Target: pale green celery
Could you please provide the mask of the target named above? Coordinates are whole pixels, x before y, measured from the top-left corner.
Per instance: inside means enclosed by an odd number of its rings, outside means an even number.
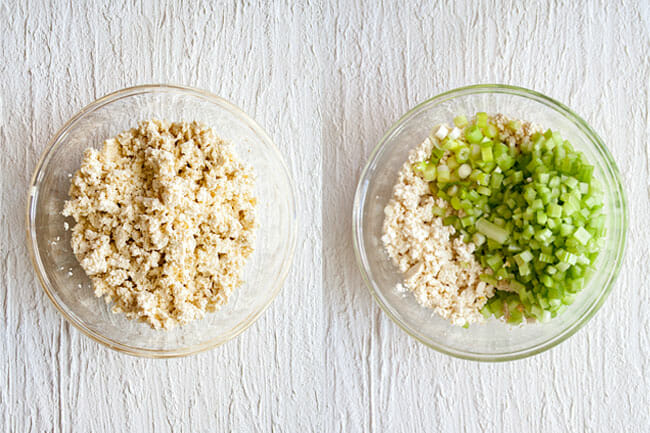
[[[493,156],[492,147],[490,142],[485,142],[487,143],[481,143],[480,148],[481,153],[481,157],[484,162],[491,162],[494,160]]]
[[[514,120],[512,120],[508,122],[507,127],[512,131],[516,132],[520,130],[522,126],[520,121]]]
[[[484,128],[487,126],[488,118],[488,114],[484,112],[480,112],[476,114],[476,118],[477,126],[480,128]]]
[[[439,182],[449,182],[450,178],[450,172],[449,168],[445,165],[440,164],[442,165],[438,165],[437,170],[437,177]]]
[[[507,230],[492,223],[482,218],[477,221],[476,226],[477,230],[488,238],[493,240],[498,243],[503,244],[508,238],[509,234]]]
[[[453,121],[456,127],[461,128],[465,127],[468,123],[467,117],[464,115],[458,115],[460,116],[456,116]]]
[[[487,125],[487,127],[482,128],[484,135],[489,138],[494,138],[497,136],[498,132],[496,126],[491,123]]]
[[[474,125],[465,129],[465,136],[470,143],[480,143],[483,138],[481,131],[478,126]]]
[[[476,246],[480,246],[481,245],[486,241],[486,237],[482,234],[478,232],[475,232],[472,237],[472,240]]]
[[[573,235],[582,245],[586,245],[589,240],[592,236],[589,232],[582,227],[579,227],[575,232]]]
[[[471,173],[472,169],[470,165],[465,163],[461,165],[458,169],[458,174],[459,178],[464,179],[468,177]]]
[[[443,224],[455,226],[457,235],[476,244],[476,256],[482,265],[491,268],[495,275],[483,275],[482,280],[494,284],[504,278],[517,292],[503,295],[498,291],[482,311],[500,317],[514,307],[507,320],[517,323],[527,317],[533,317],[540,321],[547,320],[561,312],[565,302],[570,303],[594,269],[592,265],[601,246],[601,240],[606,230],[602,188],[593,177],[594,168],[557,133],[549,130],[542,134],[535,134],[517,150],[498,141],[487,114],[478,112],[475,124],[468,124],[466,118],[455,120],[456,127],[466,127],[463,134],[455,140],[447,139],[444,143],[445,150],[432,151],[432,167],[441,160],[447,161],[437,166],[434,182],[430,183],[431,193],[449,201],[453,209],[448,217],[443,210],[434,208],[434,215],[443,217]],[[433,176],[425,174],[429,166],[418,165],[413,169],[426,179]],[[507,125],[512,130],[520,130],[521,123],[513,121]],[[463,210],[463,218],[452,214]]]

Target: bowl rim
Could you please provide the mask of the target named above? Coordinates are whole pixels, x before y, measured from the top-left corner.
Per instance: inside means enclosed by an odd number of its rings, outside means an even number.
[[[235,338],[251,326],[268,308],[278,295],[283,286],[294,259],[299,225],[297,210],[295,187],[291,174],[281,153],[271,138],[259,124],[238,107],[227,100],[210,92],[194,87],[170,84],[145,84],[124,88],[107,94],[86,105],[74,115],[53,135],[42,152],[29,184],[29,193],[26,208],[26,219],[27,243],[31,261],[41,286],[52,303],[67,321],[89,338],[116,351],[130,355],[148,358],[174,358],[196,354],[219,346]],[[39,248],[35,234],[36,201],[39,192],[40,178],[43,168],[62,139],[75,124],[85,115],[95,110],[118,100],[137,95],[158,92],[170,93],[176,92],[204,99],[225,109],[241,120],[268,145],[271,152],[275,154],[280,162],[282,170],[288,182],[289,190],[287,195],[291,219],[288,245],[288,259],[283,263],[270,296],[258,310],[250,314],[239,324],[228,333],[199,344],[167,350],[160,350],[137,347],[118,342],[86,327],[84,323],[74,315],[68,313],[60,304],[52,292],[49,281],[45,276],[45,268],[40,258]]]
[[[535,355],[550,349],[572,336],[588,322],[602,306],[610,293],[619,274],[625,255],[628,226],[628,217],[627,202],[619,171],[614,159],[598,134],[579,116],[568,107],[560,102],[539,92],[522,87],[502,84],[478,84],[460,87],[441,93],[418,104],[403,115],[392,125],[372,151],[360,175],[353,203],[352,228],[353,243],[356,261],[365,284],[374,299],[387,316],[410,336],[426,346],[449,356],[473,361],[498,362],[520,359]],[[391,308],[382,298],[370,277],[369,265],[365,260],[365,250],[362,236],[361,211],[366,200],[365,193],[368,172],[389,138],[406,122],[424,109],[459,96],[482,94],[505,94],[521,97],[538,102],[556,111],[574,124],[587,138],[603,159],[605,167],[615,181],[614,190],[621,205],[621,232],[615,240],[617,247],[615,264],[599,295],[579,318],[557,334],[532,347],[516,351],[487,354],[453,349],[421,337],[418,332],[405,324],[392,313]]]

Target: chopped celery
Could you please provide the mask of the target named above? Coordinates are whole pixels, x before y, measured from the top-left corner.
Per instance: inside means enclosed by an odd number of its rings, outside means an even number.
[[[446,161],[446,165],[447,165],[450,171],[452,171],[459,166],[459,164],[455,157],[456,156],[450,156]]]
[[[456,117],[455,117],[453,121],[456,127],[461,128],[465,127],[468,123],[467,117],[464,115],[460,115]]]
[[[481,274],[479,277],[481,281],[483,281],[495,286],[499,283],[498,282],[495,278],[490,275],[486,274]]]
[[[478,185],[483,186],[487,186],[489,182],[490,178],[490,175],[486,173],[481,173],[476,176],[476,181]]]
[[[562,208],[558,205],[556,203],[552,203],[550,204],[549,204],[546,210],[549,217],[553,218],[557,218],[561,216],[562,212]]]
[[[470,155],[470,148],[466,146],[462,146],[455,150],[455,155],[457,162],[462,163],[466,162],[469,159]]]
[[[488,238],[493,240],[498,243],[503,244],[508,238],[509,234],[507,230],[492,223],[482,218],[477,221],[476,226],[477,230]]]
[[[477,188],[477,192],[480,194],[487,196],[491,195],[492,191],[491,189],[484,186],[480,186]]]
[[[490,142],[484,142],[486,143],[481,143],[480,147],[481,153],[481,157],[484,162],[490,162],[494,160],[493,156],[492,147]]]
[[[483,130],[484,135],[489,138],[494,138],[497,136],[498,132],[497,127],[492,124],[488,124],[486,127],[482,128]]]
[[[470,143],[479,143],[483,139],[483,135],[480,130],[478,126],[474,125],[475,126],[468,127],[465,131],[465,135],[467,139]]]
[[[443,216],[446,214],[446,210],[438,206],[433,206],[432,211],[434,216],[439,216],[437,217]]]
[[[431,182],[431,181],[435,180],[436,176],[436,167],[434,164],[428,163],[422,172],[422,176],[424,180]]]
[[[478,232],[477,232],[473,234],[472,239],[473,243],[477,246],[481,246],[486,240],[486,237],[482,234]]]
[[[586,245],[590,238],[591,238],[591,234],[586,230],[582,227],[579,227],[575,232],[573,235],[582,245]]]
[[[465,163],[460,166],[457,171],[459,178],[464,179],[468,177],[471,173],[472,169],[470,165]]]
[[[449,182],[450,178],[450,172],[449,168],[445,165],[438,165],[437,169],[437,173],[438,181],[443,182]]]
[[[519,131],[520,130],[522,126],[520,121],[514,120],[507,122],[507,127],[511,130],[515,132]]]
[[[554,257],[553,259],[552,255],[544,253],[540,253],[538,257],[538,260],[543,263],[553,263],[554,261]]]
[[[476,114],[476,122],[477,126],[481,128],[485,128],[487,126],[488,118],[488,114],[484,112],[480,112]]]
[[[516,256],[517,257],[519,257],[522,261],[526,262],[530,262],[534,258],[532,254],[529,250],[526,250]]]
[[[456,229],[455,235],[476,245],[474,254],[479,262],[493,274],[480,276],[482,280],[495,285],[502,279],[517,293],[497,291],[482,310],[483,315],[505,317],[510,323],[518,323],[527,318],[545,321],[560,313],[566,304],[570,304],[594,271],[593,264],[601,247],[601,241],[606,231],[602,187],[594,176],[594,168],[582,153],[578,152],[556,131],[548,130],[544,134],[535,133],[527,140],[521,140],[518,134],[513,135],[517,141],[504,144],[496,124],[482,111],[470,123],[464,115],[454,119],[456,133],[446,135],[441,142],[433,138],[435,145],[428,160],[413,165],[414,172],[429,182],[429,192],[447,201],[448,208],[433,207],[433,215],[443,218],[443,223]],[[509,121],[505,127],[514,132],[522,130],[520,121]],[[463,134],[456,128],[464,128]]]

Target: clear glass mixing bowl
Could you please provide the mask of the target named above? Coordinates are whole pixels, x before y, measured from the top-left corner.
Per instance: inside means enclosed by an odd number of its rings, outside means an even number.
[[[579,117],[564,105],[539,93],[518,87],[499,85],[477,85],[456,89],[437,96],[417,106],[403,116],[386,134],[374,150],[361,176],[356,193],[353,211],[353,235],[356,255],[361,272],[370,291],[382,309],[407,333],[432,348],[455,357],[484,361],[501,361],[526,357],[553,347],[573,334],[590,319],[601,306],[611,290],[623,260],[627,229],[627,213],[624,193],[617,167],[611,155],[597,134]],[[605,204],[608,230],[604,246],[594,266],[600,271],[594,275],[572,305],[564,312],[548,322],[514,327],[493,319],[484,324],[475,324],[466,329],[453,325],[418,304],[410,293],[398,293],[394,288],[401,280],[401,275],[385,253],[381,240],[384,209],[391,196],[398,172],[406,160],[409,151],[425,139],[434,125],[449,122],[458,114],[472,115],[479,111],[502,114],[536,123],[543,127],[558,130],[595,165],[595,174],[602,182],[606,191]]]
[[[124,89],[99,99],[83,109],[58,131],[44,152],[34,174],[29,194],[27,214],[28,243],[35,268],[47,295],[67,320],[91,338],[114,349],[136,355],[154,357],[170,357],[187,355],[214,347],[231,339],[251,325],[277,296],[290,267],[296,243],[297,225],[293,186],[283,159],[269,137],[255,122],[239,109],[223,99],[200,90],[169,85],[148,85]],[[60,214],[67,197],[72,174],[80,167],[84,149],[91,146],[99,149],[104,140],[153,117],[175,121],[200,121],[214,128],[218,136],[233,143],[238,156],[252,165],[257,177],[255,192],[258,199],[257,214],[258,227],[256,245],[243,274],[244,284],[235,291],[226,306],[201,320],[169,331],[156,331],[146,324],[126,319],[123,314],[114,314],[103,300],[94,296],[91,283],[74,256],[70,244],[70,232],[63,229],[65,220],[72,226],[75,221]]]

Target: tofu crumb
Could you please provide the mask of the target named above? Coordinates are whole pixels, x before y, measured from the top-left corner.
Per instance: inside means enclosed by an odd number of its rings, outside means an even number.
[[[235,288],[241,284],[241,273],[247,259],[253,251],[255,236],[255,216],[254,177],[252,168],[240,161],[233,152],[232,145],[223,141],[208,127],[196,122],[170,122],[153,119],[104,142],[101,150],[86,149],[80,169],[74,174],[69,192],[70,198],[64,205],[63,216],[73,216],[76,223],[71,230],[71,246],[81,266],[92,281],[95,295],[113,303],[112,311],[149,324],[156,329],[169,329],[201,318],[224,305]]]

